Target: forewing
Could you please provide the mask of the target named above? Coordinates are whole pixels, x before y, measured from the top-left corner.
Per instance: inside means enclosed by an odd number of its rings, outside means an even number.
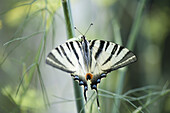
[[[84,64],[83,66],[84,62],[83,62],[81,43],[78,41],[69,41],[71,42],[67,42],[57,47],[50,52],[47,57],[46,62],[48,64],[54,67],[64,71],[70,73],[74,75],[85,75],[84,72]]]
[[[137,60],[136,57],[131,51],[124,47],[114,43],[108,41],[98,40],[94,40],[90,41],[90,50],[92,54],[91,59],[91,71],[95,74],[93,75],[98,75],[104,73],[108,73],[112,71],[125,66],[131,63],[136,61]]]

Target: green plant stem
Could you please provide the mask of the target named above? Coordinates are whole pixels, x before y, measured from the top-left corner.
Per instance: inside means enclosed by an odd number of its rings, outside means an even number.
[[[136,36],[139,30],[141,21],[142,13],[144,8],[145,2],[147,0],[140,0],[136,11],[134,22],[132,26],[131,31],[129,37],[128,43],[127,44],[127,48],[131,50],[132,49],[134,48],[134,44],[136,40]]]
[[[66,24],[67,35],[69,39],[74,37],[75,36],[73,23],[71,10],[70,1],[71,0],[62,0],[62,4],[65,18]],[[80,100],[76,99],[77,111],[79,113],[81,110],[81,113],[85,113],[85,112],[84,108],[82,111],[82,109],[84,106],[84,102],[82,92],[82,90],[78,83],[79,82],[77,82],[73,80],[74,89],[75,97],[76,98],[81,98]]]
[[[114,32],[115,42],[118,44],[122,45],[122,41],[121,37],[119,23],[118,25],[117,19],[114,19],[112,23],[112,25],[114,28]]]
[[[141,18],[144,7],[145,1],[147,0],[140,0],[136,11],[134,22],[132,26],[131,33],[130,31],[129,39],[127,44],[127,48],[131,50],[133,50],[135,42],[137,37],[136,36],[138,32],[140,26]],[[118,94],[122,94],[124,81],[126,72],[127,70],[126,66],[125,68],[119,71],[119,75],[117,85],[116,93]],[[112,113],[117,113],[119,112],[120,104],[120,99],[116,98],[115,101],[112,111]]]
[[[71,11],[70,0],[62,0],[62,2],[64,14],[66,25],[67,35],[69,39],[73,38],[75,35],[73,23],[72,15]]]
[[[126,72],[127,68],[126,67],[124,68],[120,70],[119,70],[118,74],[119,74],[117,81],[118,81],[116,86],[117,86],[116,90],[116,94],[120,95],[121,94],[122,94],[124,82]],[[115,101],[113,109],[112,108],[113,113],[118,113],[119,111],[118,110],[120,107],[120,99],[119,98],[115,98]]]

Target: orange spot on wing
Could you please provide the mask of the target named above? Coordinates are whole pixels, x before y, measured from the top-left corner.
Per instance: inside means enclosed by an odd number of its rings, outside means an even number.
[[[85,76],[86,80],[90,79],[88,80],[90,80],[94,77],[93,76],[91,73],[87,73]]]

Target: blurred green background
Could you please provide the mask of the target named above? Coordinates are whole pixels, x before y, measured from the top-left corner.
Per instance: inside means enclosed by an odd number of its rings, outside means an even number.
[[[90,29],[86,35],[87,39],[100,39],[115,42],[129,47],[127,44],[130,38],[134,38],[134,45],[128,49],[133,51],[138,58],[137,62],[129,66],[126,72],[124,70],[116,71],[108,75],[106,79],[103,79],[99,87],[99,97],[101,105],[101,113],[136,113],[140,112],[149,113],[170,113],[170,91],[169,87],[170,75],[170,20],[170,0],[85,0],[71,0],[72,15],[74,24],[80,31],[84,33],[91,22],[94,24]],[[67,39],[64,15],[63,12],[61,0],[1,0],[0,3],[0,113],[76,113],[76,107],[72,82],[70,75],[46,65],[45,63],[45,59],[48,53],[55,47],[65,42]],[[96,101],[90,100],[94,104],[92,108],[90,102],[89,103],[86,112],[96,112]],[[125,73],[123,79],[119,77],[122,72]],[[118,91],[119,95],[113,95]],[[79,32],[76,32],[76,36],[78,36]],[[118,88],[122,86],[122,91]],[[120,102],[119,106],[116,101]],[[126,96],[125,99],[121,95]]]

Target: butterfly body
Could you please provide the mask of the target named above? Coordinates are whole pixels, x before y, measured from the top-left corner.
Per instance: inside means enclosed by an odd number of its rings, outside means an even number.
[[[67,42],[61,45],[60,45],[51,51],[48,55],[46,61],[46,63],[54,67],[64,71],[70,73],[74,80],[78,81],[79,85],[83,85],[84,87],[84,94],[85,100],[87,100],[86,96],[86,92],[88,89],[88,87],[92,87],[90,88],[93,89],[97,92],[97,84],[100,83],[102,78],[106,77],[107,74],[112,71],[125,66],[131,63],[136,61],[136,56],[130,51],[126,48],[117,44],[108,41],[98,40],[87,40],[85,36],[83,34],[81,37],[81,41],[73,41]],[[90,86],[88,86],[87,81],[90,81]],[[97,97],[97,103],[99,107],[99,102]]]

